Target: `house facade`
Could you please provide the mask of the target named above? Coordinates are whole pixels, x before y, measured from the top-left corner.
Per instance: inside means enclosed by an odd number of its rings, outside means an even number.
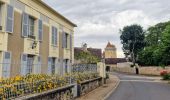
[[[0,0],[0,76],[5,78],[12,77],[18,75],[25,75],[30,73],[35,74],[57,74],[61,75],[71,71],[71,66],[74,61],[74,50],[73,45],[74,41],[74,28],[76,25],[54,10],[42,1],[40,0]]]

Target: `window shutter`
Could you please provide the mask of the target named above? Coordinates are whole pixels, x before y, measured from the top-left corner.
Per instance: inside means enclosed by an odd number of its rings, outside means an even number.
[[[29,25],[28,27],[29,23],[28,25],[29,21],[29,15],[25,13],[23,13],[22,24],[22,35],[23,37],[27,37],[28,35],[28,29]]]
[[[48,74],[51,75],[52,73],[52,66],[51,68],[52,64],[51,61],[52,63],[52,58],[50,56],[48,59]]]
[[[13,33],[13,26],[14,14],[14,10],[12,6],[11,5],[7,5],[7,13],[6,26],[6,32]]]
[[[63,42],[62,40],[62,47],[65,48],[66,48],[66,33],[64,31],[63,33],[62,36],[63,34],[62,38]]]
[[[70,50],[72,50],[72,35],[70,33]]]
[[[34,74],[40,74],[41,72],[41,63],[42,65],[41,61],[41,57],[39,55],[37,58],[37,63],[35,67],[34,65]]]
[[[55,30],[53,26],[52,27],[52,41],[51,42],[53,46],[54,44],[54,35],[55,37],[54,33],[55,35]]]
[[[58,32],[57,34],[57,28],[54,28],[55,32],[54,31],[55,35],[55,39],[54,40],[56,41],[54,42],[57,47],[57,36]]]
[[[22,54],[21,57],[21,75],[26,75],[27,73],[27,54]]]
[[[42,41],[43,37],[43,24],[42,20],[39,20],[39,26],[38,31],[39,35],[37,36],[39,36],[39,40]]]
[[[65,73],[66,67],[65,69],[66,63],[66,61],[67,60],[63,59],[63,74],[65,74]]]
[[[3,59],[2,72],[2,77],[5,78],[9,78],[10,76],[10,71],[11,67],[10,69],[11,65],[11,53],[9,52],[4,52],[3,55],[4,53]]]

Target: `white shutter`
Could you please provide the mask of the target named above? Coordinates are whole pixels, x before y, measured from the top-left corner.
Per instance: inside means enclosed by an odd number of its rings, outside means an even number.
[[[27,73],[27,54],[22,54],[21,57],[21,75],[26,75]]]
[[[11,77],[10,76],[10,71],[11,67],[10,69],[11,65],[11,53],[9,52],[4,52],[3,55],[3,60],[2,73],[2,77],[7,78]]]
[[[23,13],[22,24],[22,35],[23,37],[27,37],[28,36],[28,32],[29,26],[28,27],[29,23],[29,15],[25,13]]]
[[[64,31],[62,34],[62,47],[65,48],[66,48],[66,33]]]
[[[52,25],[52,35],[51,40],[52,38],[51,42],[53,46],[54,45],[55,37],[55,29]]]
[[[39,55],[37,58],[37,61],[35,65],[34,66],[34,74],[40,74],[41,72],[41,65],[42,65],[41,61],[41,57]]]
[[[72,52],[72,35],[70,33],[70,49]]]
[[[38,27],[39,25],[38,30],[38,36],[40,41],[42,41],[43,37],[43,24],[42,20],[39,20],[38,24],[39,23]]]
[[[41,57],[40,55],[38,58],[38,74],[41,74],[41,68],[42,64]]]
[[[6,32],[13,33],[13,28],[14,14],[14,10],[12,6],[11,5],[7,5],[7,11],[6,24]]]
[[[51,75],[52,73],[52,66],[51,68],[52,64],[52,58],[50,56],[48,59],[48,74]]]
[[[57,47],[57,37],[58,33],[57,32],[57,28],[54,28],[55,40],[54,38],[55,41],[54,42]]]

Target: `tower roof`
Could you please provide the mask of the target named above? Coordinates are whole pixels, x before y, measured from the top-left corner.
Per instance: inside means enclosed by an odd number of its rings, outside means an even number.
[[[109,42],[108,43],[106,47],[110,47],[115,48],[115,45],[114,45]]]

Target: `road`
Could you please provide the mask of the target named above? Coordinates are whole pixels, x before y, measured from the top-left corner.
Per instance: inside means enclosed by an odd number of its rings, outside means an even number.
[[[120,78],[120,83],[116,90],[113,92],[107,100],[170,100],[170,85],[168,84],[157,81],[155,80],[158,80],[157,77],[147,77],[143,76],[129,75],[117,73],[112,73]]]

